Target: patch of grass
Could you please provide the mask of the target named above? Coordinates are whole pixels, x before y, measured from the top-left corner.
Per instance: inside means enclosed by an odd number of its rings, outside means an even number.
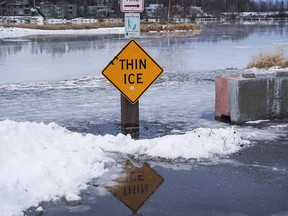
[[[170,32],[178,30],[184,30],[188,31],[193,30],[199,30],[200,28],[200,26],[196,24],[192,23],[151,23],[149,24],[141,24],[141,32],[147,32],[154,31],[159,32],[163,31]]]
[[[124,23],[123,22],[119,23],[110,23],[98,22],[100,23],[79,24],[53,24],[37,25],[31,24],[9,25],[5,25],[5,27],[15,27],[32,29],[49,30],[70,30],[91,29],[103,28],[116,27],[123,27]],[[192,23],[141,23],[141,32],[148,32],[152,31],[161,32],[163,31],[168,32],[172,32],[178,30],[188,30],[186,31],[195,30],[199,30],[200,26],[196,24]]]
[[[262,68],[266,69],[277,66],[283,68],[284,68],[288,67],[288,58],[284,56],[284,51],[283,47],[277,46],[279,47],[274,48],[274,50],[260,50],[260,51],[256,56],[252,56],[252,58],[248,65],[247,64],[247,68],[251,68],[255,67],[258,68]]]
[[[6,25],[3,27],[11,27],[26,28],[30,29],[49,30],[72,30],[91,29],[103,28],[116,27],[122,27],[125,25],[122,23],[91,23],[87,24],[49,24],[41,25],[29,24],[11,25]]]

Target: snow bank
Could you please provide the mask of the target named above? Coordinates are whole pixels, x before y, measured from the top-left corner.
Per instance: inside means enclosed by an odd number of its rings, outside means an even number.
[[[239,150],[241,146],[249,143],[248,141],[242,140],[240,136],[233,128],[223,129],[198,128],[183,135],[170,135],[149,140],[134,140],[129,136],[125,136],[122,134],[116,135],[118,136],[107,135],[103,137],[98,137],[94,140],[100,147],[106,151],[118,152],[121,153],[135,155],[147,155],[151,157],[159,157],[167,159],[175,159],[180,157],[186,159],[205,159],[210,158],[216,155],[225,155],[230,154]]]
[[[24,122],[20,123],[8,120],[0,121],[0,209],[1,215],[7,216],[16,215],[21,215],[22,211],[32,206],[37,206],[39,202],[43,201],[54,200],[69,194],[79,194],[80,190],[85,188],[87,183],[93,178],[101,176],[108,171],[107,164],[115,162],[106,155],[104,151],[110,151],[128,154],[145,154],[151,157],[160,157],[174,159],[179,157],[188,158],[209,158],[215,155],[223,155],[230,154],[239,150],[241,145],[249,143],[248,141],[242,140],[239,134],[231,128],[225,129],[209,129],[201,128],[188,132],[183,135],[173,135],[147,140],[134,140],[129,136],[125,136],[121,134],[114,136],[110,135],[100,136],[96,136],[91,134],[83,135],[79,133],[70,132],[54,123],[46,124],[40,123]]]
[[[124,27],[104,28],[93,29],[73,30],[47,30],[29,29],[10,27],[9,28],[3,27],[0,26],[0,39],[9,38],[14,38],[27,36],[32,35],[70,35],[75,34],[80,35],[84,35],[105,34],[123,34],[126,32],[125,31]]]
[[[23,123],[18,123],[7,120],[0,122],[0,171],[1,175],[0,184],[0,209],[1,215],[8,216],[21,214],[21,210],[23,210],[42,201],[52,200],[62,196],[69,192],[73,192],[77,193],[87,185],[85,183],[93,177],[101,176],[105,171],[105,163],[111,161],[100,148],[95,147],[93,143],[87,143],[85,138],[80,134],[70,132],[53,123],[47,125],[27,122]]]

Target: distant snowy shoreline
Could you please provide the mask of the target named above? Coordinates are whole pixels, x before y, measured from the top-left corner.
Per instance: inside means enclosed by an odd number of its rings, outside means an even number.
[[[103,28],[94,29],[72,30],[44,30],[32,29],[28,29],[13,27],[1,27],[0,25],[0,39],[15,38],[23,37],[33,35],[74,35],[72,34],[79,35],[87,35],[108,34],[124,34],[125,30],[124,27]]]
[[[92,35],[115,34],[125,34],[125,27],[105,27],[89,29],[78,29],[56,30],[48,30],[36,29],[24,28],[16,27],[5,27],[0,25],[0,39],[4,39],[24,37],[34,35]],[[173,29],[172,31],[163,29],[159,31],[150,30],[144,32],[145,35],[148,32],[153,34],[158,33],[176,33],[179,37],[178,33],[188,32],[190,36],[193,31],[193,35],[199,33],[200,30],[179,30]],[[250,25],[254,23],[260,23],[265,25],[268,24],[278,23],[280,20],[267,19],[269,20],[240,20],[235,21],[239,23],[246,25]],[[200,25],[204,24],[208,22],[213,22],[217,21],[213,19],[200,19],[196,22]],[[55,21],[53,22],[51,21],[52,24],[65,24],[65,22]],[[229,23],[231,22],[221,18],[221,20],[217,22],[225,23]],[[245,16],[251,15],[251,13],[247,14]],[[36,21],[35,25],[40,22]],[[166,25],[163,25],[164,29]]]

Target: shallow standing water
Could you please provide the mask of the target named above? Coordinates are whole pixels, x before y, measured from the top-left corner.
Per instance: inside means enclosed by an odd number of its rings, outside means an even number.
[[[127,42],[122,35],[102,35],[100,36],[45,36],[0,40],[0,120],[8,119],[20,121],[54,122],[71,130],[83,133],[104,134],[109,133],[117,135],[120,131],[120,95],[101,75],[102,70]],[[250,24],[226,23],[203,23],[203,30],[199,35],[173,38],[154,36],[150,38],[146,37],[137,40],[143,47],[164,69],[164,73],[156,83],[140,98],[140,138],[152,138],[169,134],[177,134],[199,127],[227,127],[228,125],[214,121],[214,80],[217,75],[236,73],[243,70],[253,55],[257,54],[259,50],[281,45],[288,52],[288,23],[259,23]],[[288,169],[287,121],[273,122],[262,124],[251,124],[237,127],[244,135],[254,134],[255,142],[253,146],[244,149],[238,153],[227,158],[219,158],[207,161],[168,161],[162,162],[157,159],[136,159],[148,163],[164,178],[164,182],[139,211],[143,215],[288,215],[288,187],[287,183]],[[109,193],[99,197],[98,184],[91,188],[91,195],[83,195],[86,201],[79,207],[73,208],[60,204],[45,204],[45,215],[130,215],[131,211]],[[126,158],[118,157],[119,163],[124,163]],[[277,127],[280,123],[284,127]]]

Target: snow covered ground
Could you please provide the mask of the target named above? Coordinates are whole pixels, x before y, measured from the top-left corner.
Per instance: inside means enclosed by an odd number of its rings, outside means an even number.
[[[32,35],[58,35],[81,34],[85,35],[104,34],[124,34],[125,29],[123,28],[125,27],[105,28],[94,29],[86,30],[47,30],[27,29],[19,28],[15,27],[7,28],[0,26],[0,39],[6,38],[14,38]]]
[[[23,122],[11,120],[2,120],[0,124],[0,207],[1,216],[22,215],[24,210],[32,206],[38,206],[41,201],[57,200],[61,197],[77,197],[82,189],[86,188],[88,182],[95,178],[99,178],[109,171],[116,162],[114,157],[109,156],[111,152],[124,155],[143,155],[149,158],[159,157],[168,160],[179,158],[201,160],[224,156],[231,154],[250,144],[249,139],[266,138],[274,139],[278,136],[265,130],[256,130],[248,127],[244,128],[223,126],[218,128],[206,121],[206,128],[202,127],[187,131],[183,134],[168,135],[151,139],[144,139],[136,140],[122,134],[114,135],[95,135],[72,132],[54,123]],[[20,37],[31,35],[70,34],[124,34],[124,28],[116,28],[92,30],[82,30],[48,31],[0,27],[0,39],[16,40]],[[171,104],[171,108],[167,108],[166,119],[173,118],[173,112],[175,108]],[[15,85],[3,84],[0,88],[23,88],[24,84],[19,87]],[[192,86],[188,83],[170,87],[172,92],[186,85]],[[273,125],[275,131],[287,128],[287,124],[283,124],[278,127]],[[205,104],[202,98],[194,99],[199,104]],[[198,88],[204,92],[210,88],[211,83],[207,88]],[[183,120],[179,117],[182,113],[180,109],[177,114],[179,119]],[[157,87],[161,88],[165,85],[160,83]],[[248,124],[254,125],[254,121]],[[183,114],[183,119],[187,117]],[[64,83],[66,89],[67,83]]]

